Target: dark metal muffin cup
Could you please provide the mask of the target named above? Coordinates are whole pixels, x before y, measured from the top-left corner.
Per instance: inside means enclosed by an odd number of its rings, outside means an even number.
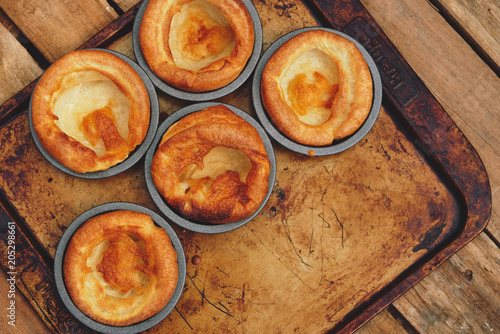
[[[151,197],[158,207],[166,217],[176,224],[188,230],[195,232],[209,234],[214,234],[228,232],[244,225],[254,218],[262,209],[267,202],[271,194],[276,178],[276,160],[273,147],[269,138],[264,130],[254,118],[245,112],[233,106],[221,103],[209,102],[204,102],[185,107],[177,111],[166,119],[160,126],[156,136],[146,155],[145,162],[145,170],[146,184]],[[199,111],[211,106],[222,105],[227,107],[237,115],[241,117],[257,130],[265,146],[268,157],[271,165],[269,179],[268,191],[266,196],[258,208],[253,214],[246,218],[237,222],[221,224],[210,224],[191,221],[181,216],[178,212],[171,208],[157,190],[153,182],[151,172],[151,166],[153,158],[157,150],[162,137],[169,127],[183,117],[194,112]]]
[[[62,164],[49,154],[42,145],[34,129],[32,118],[32,95],[29,104],[29,121],[30,131],[36,146],[43,156],[54,166],[60,170],[70,175],[85,179],[98,179],[105,178],[116,175],[126,170],[139,161],[146,152],[154,137],[159,121],[159,104],[157,95],[154,87],[151,81],[140,66],[126,56],[118,52],[105,49],[94,48],[89,50],[98,50],[108,52],[119,57],[128,63],[138,74],[144,83],[148,93],[150,101],[150,121],[148,130],[146,136],[141,144],[122,162],[105,170],[92,172],[82,173],[77,172],[69,168]]]
[[[361,140],[370,130],[374,124],[378,116],[382,101],[382,85],[379,71],[376,64],[366,49],[358,42],[351,37],[341,32],[332,29],[319,27],[312,27],[310,28],[304,28],[293,31],[279,38],[266,50],[258,63],[252,84],[252,97],[257,116],[262,125],[272,138],[285,147],[294,152],[309,155],[324,156],[339,153],[353,146]],[[262,103],[261,94],[261,87],[262,73],[265,66],[276,50],[277,50],[286,42],[293,37],[301,33],[310,30],[323,30],[337,34],[353,42],[361,52],[367,63],[372,76],[373,86],[373,97],[371,109],[367,118],[360,128],[354,133],[346,138],[334,141],[331,145],[323,146],[310,146],[301,144],[291,140],[278,129],[268,115]]]
[[[180,297],[184,286],[186,274],[186,261],[183,247],[177,235],[170,225],[159,215],[147,208],[136,204],[125,202],[112,202],[95,207],[83,213],[72,222],[63,234],[57,247],[54,260],[54,271],[56,287],[59,294],[64,304],[72,315],[83,324],[93,330],[103,333],[116,333],[125,334],[142,332],[154,326],[163,320],[174,308]],[[78,229],[82,225],[89,219],[98,215],[118,210],[127,210],[139,212],[150,215],[154,223],[162,228],[166,231],[177,254],[178,272],[178,281],[172,297],[164,308],[156,314],[149,318],[141,322],[127,326],[113,326],[104,324],[96,321],[84,314],[73,302],[67,291],[64,280],[63,273],[64,258],[67,247],[73,235]]]
[[[235,90],[243,84],[250,76],[253,72],[257,64],[262,51],[263,32],[259,15],[253,3],[249,0],[242,0],[248,11],[252,19],[254,28],[255,37],[253,51],[244,68],[237,78],[227,85],[215,90],[204,92],[189,92],[179,89],[168,84],[158,77],[150,68],[145,59],[140,47],[139,36],[140,25],[144,12],[149,1],[144,0],[138,10],[133,26],[132,36],[133,42],[133,49],[138,63],[149,76],[154,85],[159,89],[170,96],[189,101],[198,102],[213,100],[227,95]]]

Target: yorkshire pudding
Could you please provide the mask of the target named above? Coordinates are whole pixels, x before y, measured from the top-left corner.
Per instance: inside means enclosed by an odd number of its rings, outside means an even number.
[[[165,230],[155,225],[149,215],[129,210],[121,210],[102,214],[89,219],[73,235],[65,254],[63,268],[65,285],[71,298],[76,306],[89,317],[101,323],[116,326],[127,326],[147,319],[159,312],[169,301],[176,287],[178,275],[177,255]]]
[[[257,130],[247,122],[223,105],[217,105],[189,114],[173,125],[166,131],[153,158],[151,165],[152,180],[159,193],[163,196],[167,203],[182,216],[192,221],[215,224],[235,222],[246,218],[256,211],[267,194],[269,181],[270,163],[264,144]]]
[[[68,53],[50,66],[44,73],[34,89],[31,108],[33,127],[43,148],[54,158],[65,166],[76,172],[81,173],[105,170],[123,161],[144,139],[148,130],[150,118],[150,102],[148,93],[142,79],[129,64],[117,56],[102,50],[81,50]]]
[[[285,136],[298,143],[313,146],[323,146],[332,144],[334,140],[344,138],[352,134],[363,124],[371,109],[373,93],[370,70],[362,54],[353,42],[332,32],[317,29],[303,32],[291,38],[276,50],[263,69],[261,84],[262,103],[272,121]]]
[[[252,53],[255,36],[252,19],[244,4],[239,0],[149,0],[143,15],[139,30],[139,44],[145,60],[152,71],[162,80],[168,84],[179,89],[190,92],[204,92],[214,90],[225,86],[238,77]]]

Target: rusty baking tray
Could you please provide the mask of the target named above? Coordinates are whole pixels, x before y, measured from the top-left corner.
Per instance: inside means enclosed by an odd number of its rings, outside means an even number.
[[[306,3],[322,25],[346,33],[364,46],[379,67],[384,91],[381,111],[372,129],[358,144],[334,156],[309,157],[291,152],[277,142],[273,142],[277,163],[276,181],[270,199],[259,215],[250,222],[231,232],[213,235],[193,233],[172,224],[183,245],[187,263],[186,284],[177,305],[167,318],[155,327],[156,331],[212,332],[214,327],[231,332],[255,332],[265,327],[270,332],[352,332],[382,310],[481,232],[487,223],[491,212],[491,193],[487,173],[476,151],[358,0],[312,0]],[[53,273],[53,256],[58,242],[67,226],[81,213],[100,204],[117,201],[133,202],[158,212],[146,189],[142,160],[129,170],[104,180],[84,180],[66,175],[50,165],[37,150],[30,136],[27,114],[28,100],[33,87],[32,83],[0,107],[1,172],[0,249],[6,259],[8,222],[16,222],[16,266],[10,269],[7,263],[1,262],[5,272],[16,271],[17,285],[52,332],[91,332],[88,328],[77,322],[65,308],[56,291]],[[139,3],[81,47],[106,47],[115,39],[130,33]],[[269,1],[254,1],[261,17],[265,36],[269,22],[288,19],[283,5]],[[250,86],[248,82],[223,101],[243,101],[242,105],[250,106]],[[270,17],[273,10],[281,13],[276,19]],[[248,106],[246,111],[255,116]]]

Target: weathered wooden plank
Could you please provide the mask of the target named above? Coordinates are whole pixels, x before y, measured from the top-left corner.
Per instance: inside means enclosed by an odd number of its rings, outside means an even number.
[[[500,2],[488,0],[435,0],[434,3],[450,20],[459,32],[465,34],[467,39],[480,48],[494,64],[497,72],[500,68]]]
[[[23,33],[49,61],[53,62],[68,52],[75,49],[119,16],[105,0],[85,0],[63,1],[39,0],[24,0],[18,1],[0,0],[0,5],[7,14]]]
[[[410,291],[393,303],[400,310],[416,329],[423,333],[500,333],[500,280],[500,249],[483,233],[467,245],[437,270],[425,278]]]
[[[0,23],[0,105],[39,76],[42,72],[42,70],[26,50],[6,28]]]
[[[500,153],[500,137],[497,132],[500,127],[500,79],[481,59],[460,36],[426,0],[362,0],[364,5],[401,53],[477,150],[487,169],[492,190],[493,214],[487,228],[500,241],[500,220],[498,220],[500,207]]]

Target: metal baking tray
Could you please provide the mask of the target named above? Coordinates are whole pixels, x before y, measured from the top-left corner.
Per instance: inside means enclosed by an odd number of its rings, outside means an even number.
[[[188,261],[184,290],[174,312],[155,327],[159,332],[178,325],[179,330],[213,330],[214,323],[231,331],[256,331],[263,326],[272,333],[285,325],[306,332],[323,330],[350,334],[394,301],[479,234],[486,225],[491,213],[491,191],[486,170],[476,151],[358,0],[313,0],[307,2],[310,10],[323,17],[321,24],[347,34],[364,46],[379,68],[383,90],[382,108],[374,125],[361,141],[349,149],[334,155],[309,157],[293,152],[273,141],[276,157],[276,182],[267,204],[253,220],[230,232],[217,234],[196,233],[172,224],[181,241]],[[88,328],[69,315],[63,303],[57,299],[52,269],[47,266],[66,226],[79,213],[110,200],[133,201],[157,211],[146,188],[143,168],[137,165],[116,177],[99,180],[84,180],[63,174],[46,161],[31,140],[26,109],[33,83],[0,108],[3,124],[0,129],[2,169],[0,176],[2,203],[0,214],[2,221],[14,221],[22,227],[18,230],[20,255],[18,287],[51,329],[69,328],[88,333]],[[139,4],[84,45],[95,48],[118,32],[130,32]],[[272,23],[275,18],[288,22],[283,5],[269,6],[265,3],[255,2],[264,25]],[[248,86],[242,85],[235,95],[239,99],[249,98]],[[302,6],[298,1],[291,16]],[[369,256],[376,250],[380,256]],[[307,282],[319,282],[315,287]]]

